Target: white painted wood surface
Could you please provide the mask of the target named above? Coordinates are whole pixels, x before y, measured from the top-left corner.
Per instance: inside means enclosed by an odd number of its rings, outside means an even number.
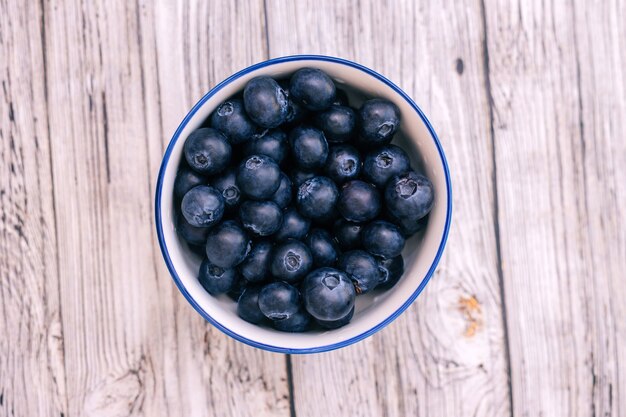
[[[626,188],[626,5],[623,0],[562,2],[475,0],[453,2],[324,0],[308,1],[59,1],[23,2],[0,0],[0,335],[0,416],[263,416],[267,415],[424,416],[622,416],[626,414]],[[243,347],[204,322],[178,293],[162,263],[153,230],[152,200],[155,177],[165,145],[187,110],[212,86],[238,69],[267,58],[296,53],[321,53],[354,59],[386,75],[406,90],[428,114],[442,140],[453,173],[454,221],[446,254],[436,276],[411,308],[386,329],[353,347],[319,355],[288,357]]]

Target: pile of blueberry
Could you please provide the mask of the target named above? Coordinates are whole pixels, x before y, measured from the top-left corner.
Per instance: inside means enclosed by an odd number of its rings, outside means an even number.
[[[316,328],[333,329],[347,324],[353,316],[356,296],[378,289],[390,289],[404,273],[404,262],[401,254],[407,238],[424,228],[434,197],[433,185],[426,177],[414,171],[404,150],[390,143],[400,124],[400,111],[392,102],[376,98],[365,101],[358,110],[350,107],[345,92],[338,90],[330,77],[320,69],[304,68],[294,73],[289,80],[277,81],[264,75],[248,81],[242,94],[225,101],[209,117],[204,126],[191,133],[184,144],[184,157],[176,177],[174,191],[178,208],[177,231],[192,249],[204,257],[198,276],[199,282],[212,295],[227,294],[238,303],[237,312],[241,318],[251,323],[269,325],[281,331],[300,332]]]

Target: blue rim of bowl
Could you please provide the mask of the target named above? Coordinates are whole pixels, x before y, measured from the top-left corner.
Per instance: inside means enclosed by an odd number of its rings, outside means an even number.
[[[428,119],[419,107],[405,92],[384,76],[362,65],[346,59],[321,55],[296,55],[276,58],[254,64],[234,74],[218,84],[197,102],[183,120],[175,132],[166,150],[158,175],[155,197],[155,215],[156,229],[161,250],[168,269],[177,286],[183,295],[198,313],[219,330],[238,341],[254,347],[269,351],[287,354],[301,354],[325,352],[345,347],[369,337],[389,324],[394,320],[412,304],[422,291],[433,275],[443,253],[447,240],[451,223],[452,207],[452,195],[450,173],[443,149],[437,135]],[[418,114],[427,128],[438,150],[444,168],[447,190],[447,209],[445,226],[438,250],[430,268],[418,287],[398,309],[384,320],[365,332],[346,340],[332,344],[316,347],[298,349],[274,346],[258,342],[242,336],[223,326],[202,309],[187,291],[176,271],[169,254],[163,233],[161,213],[161,198],[164,174],[174,146],[180,137],[182,131],[189,121],[204,104],[209,99],[225,86],[237,79],[255,70],[280,63],[304,60],[325,61],[344,65],[358,69],[379,80],[399,94]]]

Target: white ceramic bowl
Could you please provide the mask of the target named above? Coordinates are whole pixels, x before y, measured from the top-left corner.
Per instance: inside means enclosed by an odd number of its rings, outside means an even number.
[[[233,75],[213,88],[189,112],[176,131],[165,153],[158,177],[155,201],[156,228],[163,257],[174,280],[183,295],[202,316],[216,327],[237,340],[262,349],[285,353],[309,353],[326,351],[343,347],[364,339],[387,325],[407,308],[421,292],[432,275],[444,249],[451,221],[451,184],[444,152],[434,130],[421,110],[401,89],[379,74],[359,64],[334,57],[300,55],[274,59],[256,64]],[[175,228],[173,200],[174,181],[183,150],[184,141],[190,133],[200,126],[215,108],[229,97],[243,89],[247,81],[256,76],[265,75],[283,79],[302,67],[314,67],[323,70],[333,78],[338,86],[348,92],[351,106],[359,106],[364,98],[382,97],[394,102],[401,110],[401,126],[393,141],[405,149],[411,158],[412,165],[429,177],[435,187],[435,202],[425,231],[409,239],[403,252],[405,263],[405,275],[393,288],[384,292],[377,291],[357,297],[355,316],[349,324],[337,330],[302,333],[285,333],[247,323],[236,315],[236,304],[226,296],[216,298],[208,294],[197,281],[197,274],[201,259],[190,251],[185,242],[178,237]]]

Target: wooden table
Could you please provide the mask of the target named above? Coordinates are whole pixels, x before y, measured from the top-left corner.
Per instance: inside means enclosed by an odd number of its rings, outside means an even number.
[[[626,416],[626,2],[622,0],[527,1],[466,0],[450,1],[252,1],[0,0],[0,415],[5,416],[511,416]],[[264,352],[233,341],[205,322],[184,300],[164,267],[154,233],[153,196],[156,175],[166,144],[186,111],[210,88],[236,70],[267,58],[298,53],[321,53],[353,59],[384,74],[404,88],[424,110],[439,133],[450,164],[454,190],[454,222],[444,259],[428,288],[405,314],[378,334],[347,349],[318,355],[288,356]]]

